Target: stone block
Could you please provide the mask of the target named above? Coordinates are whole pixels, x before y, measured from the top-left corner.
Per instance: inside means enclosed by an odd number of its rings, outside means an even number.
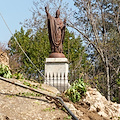
[[[62,92],[63,91],[67,89],[68,89],[69,85],[70,86],[68,82],[68,62],[67,58],[46,58],[45,67],[45,74],[46,78],[44,83],[55,87],[60,91]]]

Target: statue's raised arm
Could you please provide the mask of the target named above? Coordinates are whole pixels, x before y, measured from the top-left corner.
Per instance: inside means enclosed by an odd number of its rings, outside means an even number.
[[[48,11],[47,7],[45,7],[45,11],[47,15],[48,18],[52,17],[51,16],[49,12]]]
[[[48,15],[48,11],[46,6],[45,9],[45,11]]]

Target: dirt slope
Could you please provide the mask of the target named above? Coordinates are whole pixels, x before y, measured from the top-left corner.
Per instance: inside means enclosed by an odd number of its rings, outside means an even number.
[[[68,114],[61,110],[53,103],[45,98],[45,96],[39,95],[30,91],[25,89],[6,82],[0,80],[0,120],[69,120],[67,119],[71,120],[71,118]],[[63,95],[63,99],[64,99],[66,104],[77,117],[81,120],[108,120],[111,118],[109,117],[106,118],[102,115],[98,114],[98,111],[89,110],[91,109],[91,104],[89,101],[85,101],[85,99],[75,104],[71,103],[70,101],[65,99]],[[42,87],[40,87],[38,83],[30,82],[29,82],[30,84],[29,85],[36,87],[38,90],[42,90],[47,93],[53,95],[60,92],[55,89],[56,88],[45,86],[47,85],[42,85]],[[19,81],[14,79],[14,81],[12,78],[12,81],[20,83],[28,84],[28,82],[29,81]]]

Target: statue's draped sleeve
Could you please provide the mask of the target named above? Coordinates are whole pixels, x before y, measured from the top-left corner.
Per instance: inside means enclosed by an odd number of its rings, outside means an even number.
[[[56,27],[55,18],[53,17],[48,13],[47,15],[48,21],[48,30],[49,36],[50,44],[53,44],[57,47],[59,46],[62,41],[62,44],[64,39],[65,33],[65,27],[63,23],[62,24],[60,27],[61,27],[61,41],[57,41],[56,35],[57,33],[56,34],[57,30]],[[53,43],[51,43],[51,42],[52,42]]]

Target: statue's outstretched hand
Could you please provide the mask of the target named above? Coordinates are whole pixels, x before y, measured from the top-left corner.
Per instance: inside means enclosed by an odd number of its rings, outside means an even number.
[[[48,13],[47,7],[45,7],[45,12]]]

